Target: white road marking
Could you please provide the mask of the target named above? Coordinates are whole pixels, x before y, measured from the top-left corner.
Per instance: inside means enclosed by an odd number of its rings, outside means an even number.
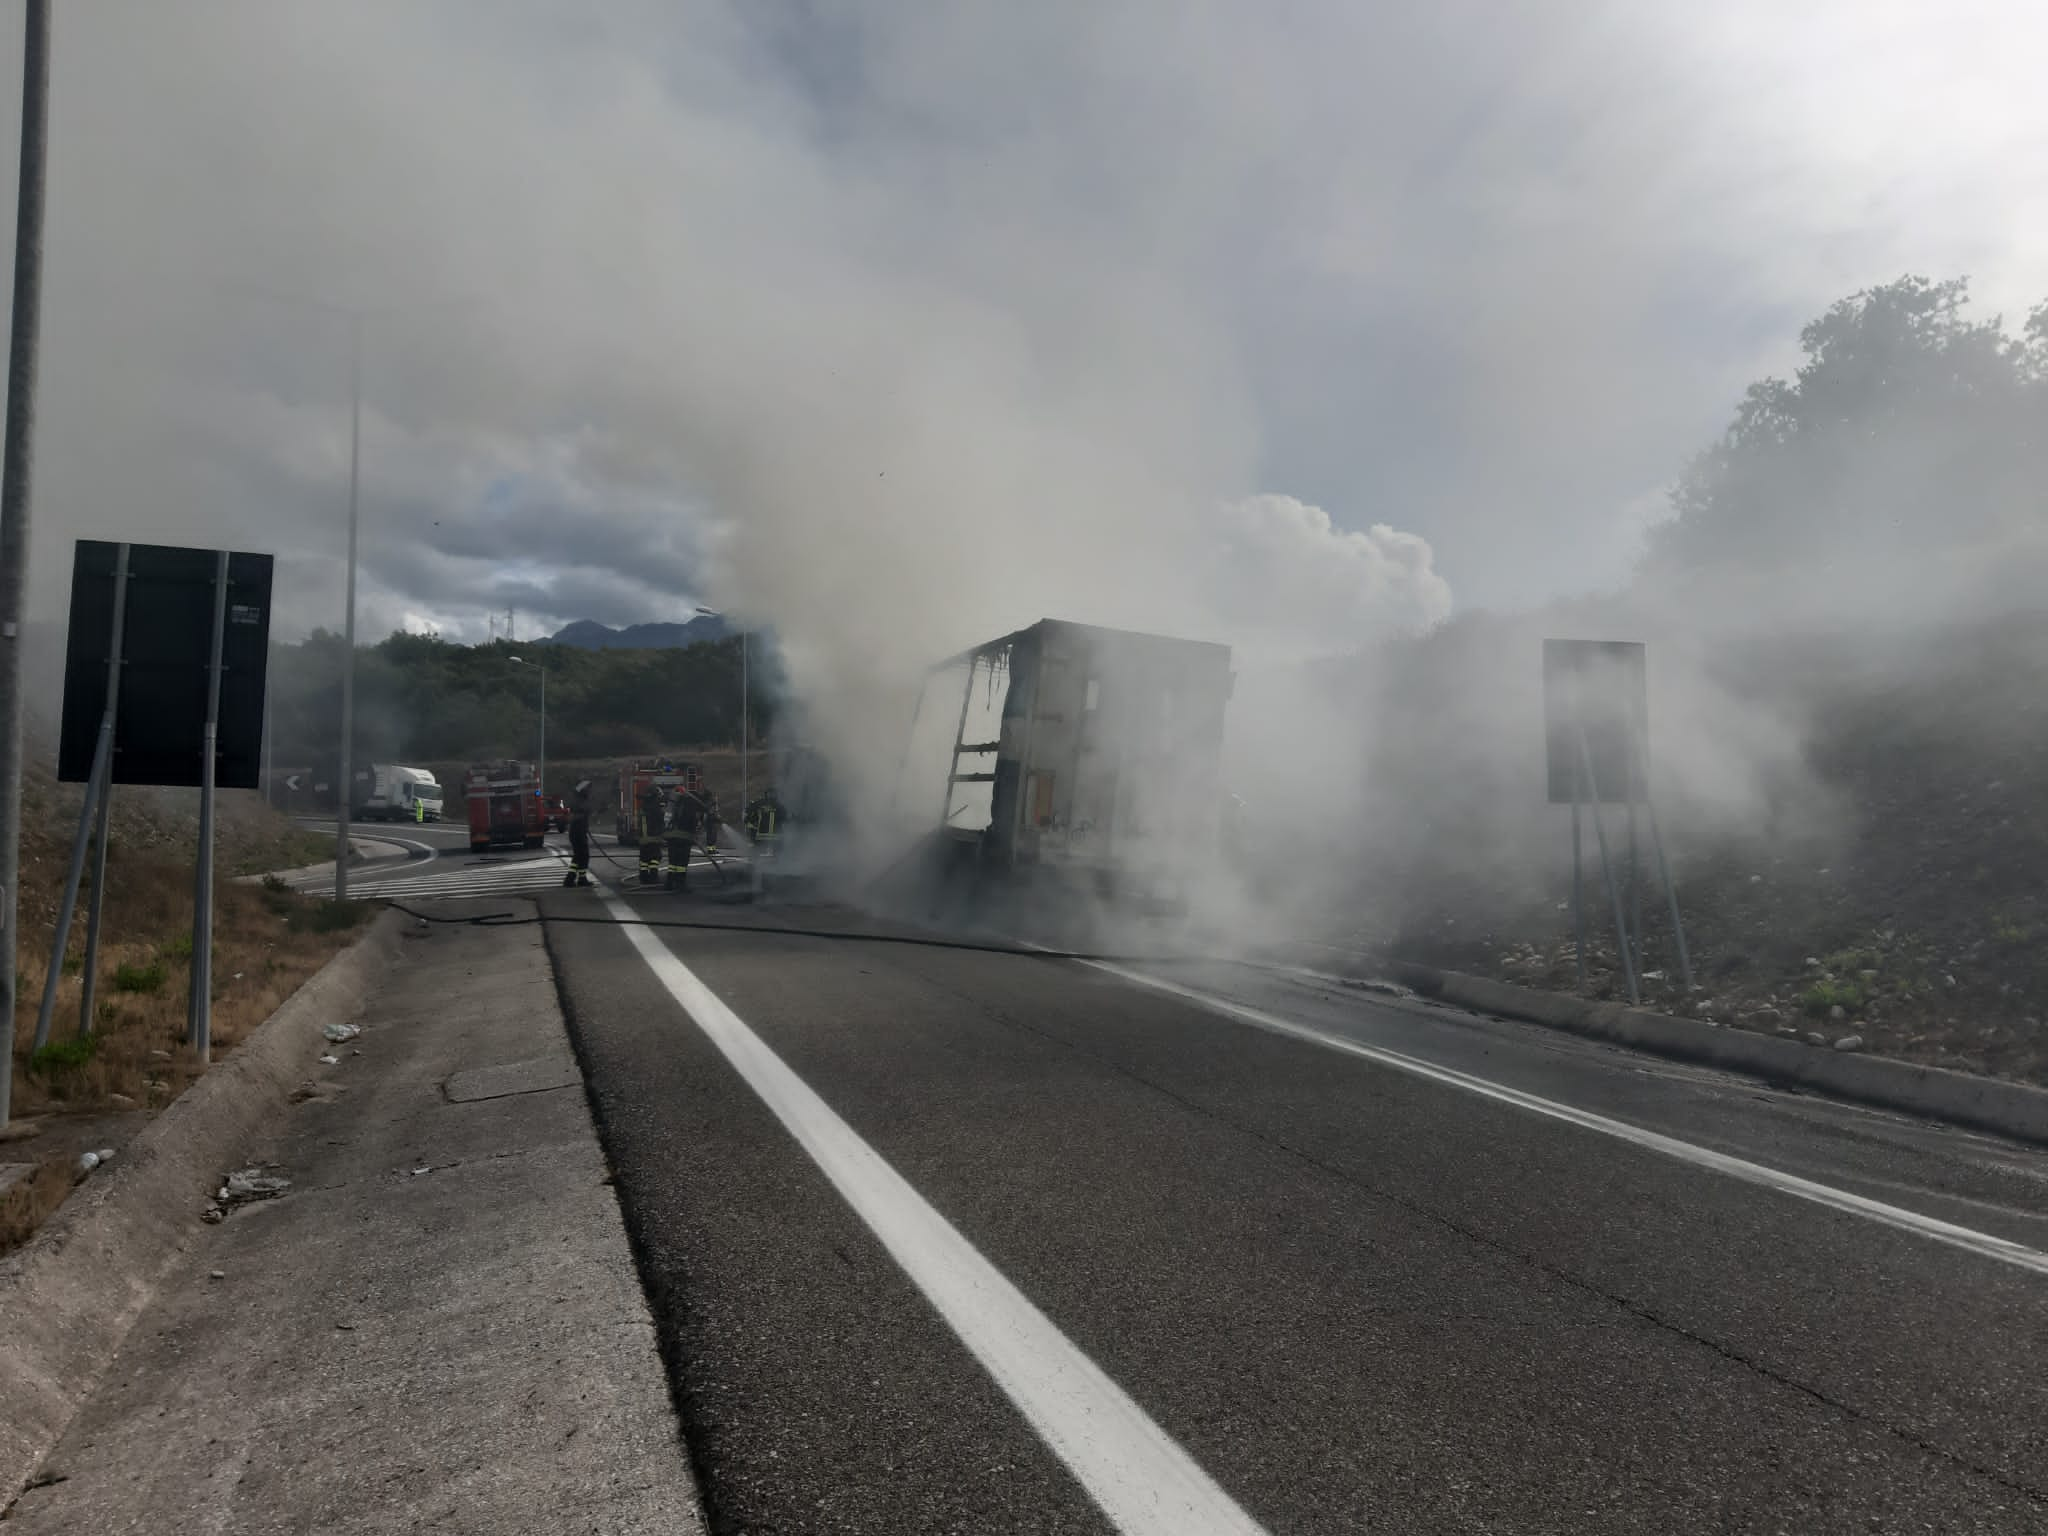
[[[1118,1530],[1134,1536],[1265,1536],[1262,1529],[1128,1396],[869,1146],[652,932],[635,924],[631,909],[608,894],[604,903],[649,968],[809,1155]]]
[[[385,897],[422,899],[476,895],[500,895],[559,886],[567,866],[567,851],[550,847],[546,852],[496,863],[457,864],[453,859],[438,863],[438,872],[423,872],[419,862],[359,873],[350,880],[351,895],[362,898]],[[301,887],[318,891],[331,881],[330,876]]]
[[[1113,963],[1080,962],[1144,987],[1178,997],[1209,1010],[1279,1034],[1290,1036],[1632,1143],[1716,1172],[1925,1237],[1991,1259],[2048,1277],[2048,1254],[2011,1240],[1972,1229],[1817,1182],[1385,1048],[1370,1045]]]

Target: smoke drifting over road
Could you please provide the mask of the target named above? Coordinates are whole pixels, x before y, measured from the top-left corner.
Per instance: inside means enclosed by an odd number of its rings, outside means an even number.
[[[1910,267],[1973,270],[1992,299],[2014,304],[2048,252],[2048,194],[2022,171],[2048,151],[2030,68],[2042,20],[1992,6],[1996,49],[1954,11],[1855,4],[1609,7],[1569,18],[1466,1],[1423,8],[1201,4],[930,6],[719,0],[442,4],[105,3],[64,8],[57,41],[38,563],[48,613],[74,532],[276,548],[287,627],[336,622],[347,439],[348,323],[302,299],[364,309],[366,633],[406,622],[480,639],[484,613],[518,607],[527,625],[679,617],[700,600],[779,634],[809,724],[854,772],[886,779],[920,665],[1046,615],[1231,642],[1245,667],[1231,777],[1263,803],[1341,817],[1363,791],[1375,670],[1298,671],[1440,622],[1458,601],[1515,608],[1628,578],[1649,505],[1750,379],[1786,361],[1793,326],[1837,296]],[[1797,736],[1698,672],[1657,692],[1694,800],[1747,816]],[[1433,705],[1489,750],[1533,751],[1510,653]],[[2011,110],[1948,114],[1939,104],[1967,72],[1972,99]],[[1585,627],[1631,633],[1644,609],[1589,611]],[[1955,164],[2011,167],[2012,183],[1931,174]]]

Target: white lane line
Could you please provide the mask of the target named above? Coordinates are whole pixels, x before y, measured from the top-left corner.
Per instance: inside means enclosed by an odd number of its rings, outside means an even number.
[[[382,887],[355,893],[364,899],[381,899],[397,901],[442,899],[463,896],[504,897],[531,895],[553,888],[564,888],[558,875],[552,880],[516,883],[497,882],[491,883],[468,882],[451,880],[411,889]]]
[[[634,924],[631,908],[608,894],[604,904],[651,970],[804,1149],[1119,1531],[1135,1536],[1265,1536],[1261,1528],[1128,1396],[869,1146],[650,931]]]
[[[2048,1254],[2016,1242],[1843,1190],[1388,1049],[1369,1045],[1110,962],[1086,961],[1081,963],[1261,1028],[1355,1056],[1629,1142],[1717,1172],[1924,1237],[2048,1277]]]
[[[444,860],[437,873],[414,872],[409,866],[384,873],[371,873],[350,884],[410,884],[452,879],[509,879],[551,869],[558,874],[566,867],[566,857],[536,857],[505,864],[462,864]]]

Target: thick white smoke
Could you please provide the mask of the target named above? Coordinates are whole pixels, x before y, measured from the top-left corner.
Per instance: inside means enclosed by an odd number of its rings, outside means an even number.
[[[1393,633],[1423,629],[1447,617],[1451,607],[1450,585],[1435,571],[1433,553],[1427,540],[1379,522],[1362,531],[1337,528],[1326,511],[1287,495],[1266,494],[1234,502],[1219,511],[1216,566],[1212,576],[1214,610],[1235,644],[1265,658],[1307,659],[1354,651]]]
[[[484,612],[517,605],[526,623],[678,617],[701,600],[782,636],[811,721],[850,775],[887,782],[922,664],[1045,615],[1229,641],[1242,651],[1243,771],[1287,807],[1356,778],[1359,689],[1283,709],[1272,669],[1430,624],[1450,601],[1520,602],[1624,575],[1612,509],[1710,436],[1743,383],[1781,360],[1790,326],[1842,292],[1910,266],[1974,269],[2002,297],[2048,227],[2036,161],[2042,121],[2019,20],[1990,52],[1940,15],[1908,26],[1890,6],[1879,60],[1865,4],[1649,3],[1561,19],[1545,7],[1302,5],[1279,27],[1261,6],[1203,1],[933,7],[876,0],[613,0],[608,4],[105,0],[60,8],[56,48],[35,589],[61,599],[70,536],[132,534],[278,550],[284,611],[305,627],[338,620],[348,412],[348,326],[301,298],[365,308],[364,577],[367,632],[408,615],[477,636]],[[1968,66],[1984,113],[1952,114],[1923,76]],[[1985,170],[1968,182],[1925,173],[1947,156]],[[1985,209],[2021,233],[1984,250]]]

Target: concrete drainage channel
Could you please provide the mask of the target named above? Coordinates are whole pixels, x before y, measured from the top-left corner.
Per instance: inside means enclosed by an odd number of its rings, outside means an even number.
[[[130,1146],[109,1182],[0,1267],[0,1502],[8,1531],[138,1530],[203,1512],[222,1528],[326,1529],[342,1511],[365,1529],[439,1529],[459,1507],[466,1528],[702,1532],[702,1518],[642,1293],[536,927],[424,929],[391,913],[294,1000]],[[278,1419],[287,1409],[292,1423],[347,1426],[345,1451],[308,1460]],[[254,1079],[236,1095],[217,1086],[238,1071]],[[519,1404],[518,1413],[478,1413],[476,1404]]]
[[[108,1174],[83,1184],[30,1243],[0,1261],[0,1507],[13,1497],[74,1415],[192,1238],[191,1219],[203,1202],[202,1192],[215,1186],[295,1089],[320,1042],[323,1022],[352,1014],[399,959],[399,918],[385,913],[364,937],[322,969],[229,1056],[185,1092],[135,1138]]]
[[[2048,1089],[1720,1027],[1647,1011],[1396,961],[1385,974],[1423,998],[1490,1014],[1535,1023],[1681,1060],[1747,1074],[1781,1086],[1802,1089],[2048,1146]]]

